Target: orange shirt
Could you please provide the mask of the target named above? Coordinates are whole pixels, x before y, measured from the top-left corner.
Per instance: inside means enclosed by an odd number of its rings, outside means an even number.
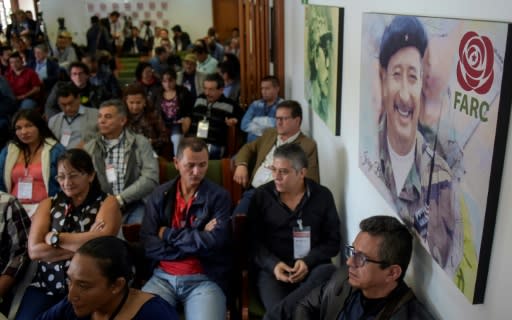
[[[12,185],[11,194],[18,198],[18,192],[20,179],[25,179],[28,177],[32,177],[32,195],[31,199],[19,199],[21,203],[24,204],[35,204],[40,202],[48,197],[48,193],[44,184],[42,173],[42,167],[41,162],[37,163],[28,164],[27,171],[23,163],[18,163],[13,167],[12,176]]]

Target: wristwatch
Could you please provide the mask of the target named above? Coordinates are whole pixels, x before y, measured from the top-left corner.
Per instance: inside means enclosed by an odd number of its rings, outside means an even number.
[[[60,237],[59,232],[56,231],[51,235],[50,239],[50,243],[52,247],[57,248],[59,243]]]

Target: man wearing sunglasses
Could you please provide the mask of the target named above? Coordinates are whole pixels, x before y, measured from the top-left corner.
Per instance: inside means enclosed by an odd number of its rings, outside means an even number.
[[[360,231],[352,245],[345,246],[346,265],[339,269],[328,282],[312,291],[298,304],[294,318],[299,320],[310,319],[349,320],[354,319],[431,319],[433,318],[417,299],[412,291],[403,280],[411,257],[412,249],[412,237],[407,228],[394,217],[386,216],[374,216],[363,220],[360,224]]]

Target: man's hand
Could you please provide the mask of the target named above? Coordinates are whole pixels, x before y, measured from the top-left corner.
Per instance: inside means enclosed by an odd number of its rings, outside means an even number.
[[[240,185],[245,188],[248,184],[248,169],[246,165],[238,165],[235,170],[233,180]]]
[[[290,278],[289,274],[294,270],[283,262],[278,262],[274,268],[274,274],[277,280],[279,281],[286,282],[290,282]]]
[[[158,233],[159,239],[163,240],[164,233],[167,227],[163,226],[161,227],[160,228]]]
[[[184,135],[189,131],[191,124],[191,118],[187,117],[183,118],[182,119],[181,121],[182,131]]]
[[[205,231],[209,232],[213,230],[217,224],[217,222],[216,218],[215,218],[208,222],[209,223],[205,226],[204,231]]]
[[[227,118],[226,116],[225,121],[226,125],[229,126],[233,126],[237,124],[238,122],[239,121],[235,118]]]
[[[296,260],[296,261],[290,275],[289,280],[291,283],[295,283],[300,282],[307,276],[308,272],[309,272],[308,267],[304,261],[302,260]]]

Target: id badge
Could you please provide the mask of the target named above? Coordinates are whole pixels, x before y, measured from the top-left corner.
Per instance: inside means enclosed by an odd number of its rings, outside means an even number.
[[[18,179],[18,187],[17,198],[21,200],[22,199],[32,199],[33,185],[33,178],[30,176],[26,176]]]
[[[207,120],[202,120],[198,122],[197,135],[195,135],[199,138],[207,138],[208,136],[209,125],[209,121]]]
[[[112,164],[107,164],[106,167],[106,171],[107,181],[110,183],[115,183],[117,180],[116,170],[114,165]]]
[[[63,146],[67,147],[69,143],[71,136],[71,131],[67,130],[64,130],[60,140],[60,142]]]
[[[309,253],[311,245],[311,227],[305,227],[301,228],[297,227],[294,227],[293,230],[294,255],[294,259],[300,259],[304,257]]]

